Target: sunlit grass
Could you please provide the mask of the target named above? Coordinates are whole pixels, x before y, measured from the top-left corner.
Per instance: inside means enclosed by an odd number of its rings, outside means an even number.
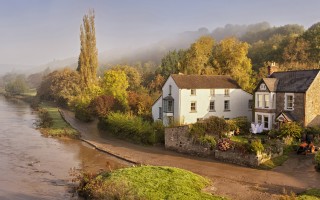
[[[103,199],[114,199],[115,195],[119,199],[194,199],[208,199],[215,200],[224,198],[203,192],[203,189],[211,184],[209,180],[201,176],[186,170],[170,167],[148,166],[143,166],[139,167],[134,167],[121,169],[111,172],[106,172],[99,175],[91,180],[86,184],[84,189],[88,192],[95,198],[95,197]]]
[[[46,135],[50,136],[59,137],[65,136],[70,137],[77,137],[79,133],[78,132],[78,131],[74,129],[62,118],[60,113],[57,107],[54,106],[47,103],[41,103],[40,106],[40,108],[46,109],[52,119],[53,123],[51,127],[47,128],[41,128],[41,132]]]

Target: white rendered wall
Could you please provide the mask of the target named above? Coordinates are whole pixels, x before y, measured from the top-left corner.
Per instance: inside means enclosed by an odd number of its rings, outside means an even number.
[[[180,106],[179,91],[180,93],[179,89],[174,81],[171,76],[170,76],[162,88],[162,98],[169,96],[169,85],[171,85],[171,95],[174,100],[174,110],[173,115],[170,113],[163,113],[163,121],[164,125],[168,125],[169,124],[167,116],[172,116],[174,117],[174,121],[179,122],[179,108]]]
[[[215,89],[215,95],[213,96],[210,95],[210,89],[196,89],[196,95],[191,95],[190,89],[181,89],[181,109],[180,118],[182,123],[185,124],[195,123],[198,118],[207,118],[211,116],[215,116],[220,117],[229,118],[229,119],[242,116],[246,116],[250,122],[252,119],[252,110],[248,106],[249,100],[253,99],[252,98],[252,94],[247,93],[240,89],[229,89],[230,93],[229,97],[224,95],[225,89]],[[224,101],[229,99],[230,103],[230,111],[224,111]],[[215,112],[211,112],[209,108],[210,103],[211,99],[215,101]],[[191,112],[191,102],[196,100],[196,112]]]
[[[160,96],[157,101],[156,101],[152,107],[152,116],[154,121],[158,120],[162,120],[163,119],[159,119],[159,107],[163,108],[162,107],[162,96]]]

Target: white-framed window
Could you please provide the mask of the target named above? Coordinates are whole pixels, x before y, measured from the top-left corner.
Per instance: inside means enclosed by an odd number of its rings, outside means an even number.
[[[264,130],[270,130],[272,127],[273,122],[274,124],[275,114],[273,113],[264,113],[260,112],[255,114],[255,122],[261,125]]]
[[[209,107],[210,111],[215,111],[215,101],[210,101],[210,103]]]
[[[215,89],[210,89],[210,96],[215,96]]]
[[[270,94],[266,93],[268,94],[256,94],[256,107],[259,108],[271,108],[272,103],[271,105],[270,100]]]
[[[192,112],[196,112],[196,101],[192,101],[190,105],[190,111]]]
[[[229,100],[225,100],[224,103],[224,110],[226,111],[230,111],[230,101]]]
[[[266,90],[266,86],[263,82],[260,86],[260,90]]]
[[[294,110],[294,94],[292,93],[287,93],[289,94],[285,94],[285,110]]]
[[[258,124],[262,124],[262,115],[257,115],[257,122]]]
[[[225,89],[224,92],[225,96],[229,96],[230,94],[230,90],[229,89]]]
[[[196,95],[196,89],[191,89],[191,95]]]
[[[165,113],[173,113],[173,100],[164,100],[163,103],[163,107],[165,108],[163,108]]]

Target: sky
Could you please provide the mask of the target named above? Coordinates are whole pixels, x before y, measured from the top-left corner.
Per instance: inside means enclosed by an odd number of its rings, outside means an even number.
[[[228,24],[251,24],[266,21],[273,26],[279,26],[287,24],[302,24],[306,29],[315,23],[320,22],[320,0],[270,0],[266,1],[258,0],[0,0],[0,64],[39,65],[52,61],[78,56],[80,51],[80,43],[79,36],[83,15],[87,13],[89,9],[94,9],[96,17],[95,23],[96,27],[97,47],[99,52],[112,51],[112,49],[132,49],[154,43],[171,36],[187,31],[194,31],[206,26],[210,31],[218,27],[222,27]]]

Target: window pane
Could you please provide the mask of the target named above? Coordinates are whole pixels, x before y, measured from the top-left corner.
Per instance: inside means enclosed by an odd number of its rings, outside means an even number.
[[[196,95],[196,89],[191,89],[191,95]]]
[[[168,112],[172,112],[173,110],[173,102],[172,101],[168,101]]]
[[[263,107],[263,95],[258,95],[258,107],[261,108]]]
[[[269,102],[269,95],[264,95],[265,107],[265,108],[269,108],[270,107]]]
[[[269,117],[268,116],[264,116],[264,128],[269,128]]]
[[[196,111],[196,102],[191,102],[191,111]]]
[[[224,110],[230,110],[230,101],[226,100],[228,101],[224,101]]]
[[[257,121],[260,125],[262,122],[262,115],[257,115]]]

